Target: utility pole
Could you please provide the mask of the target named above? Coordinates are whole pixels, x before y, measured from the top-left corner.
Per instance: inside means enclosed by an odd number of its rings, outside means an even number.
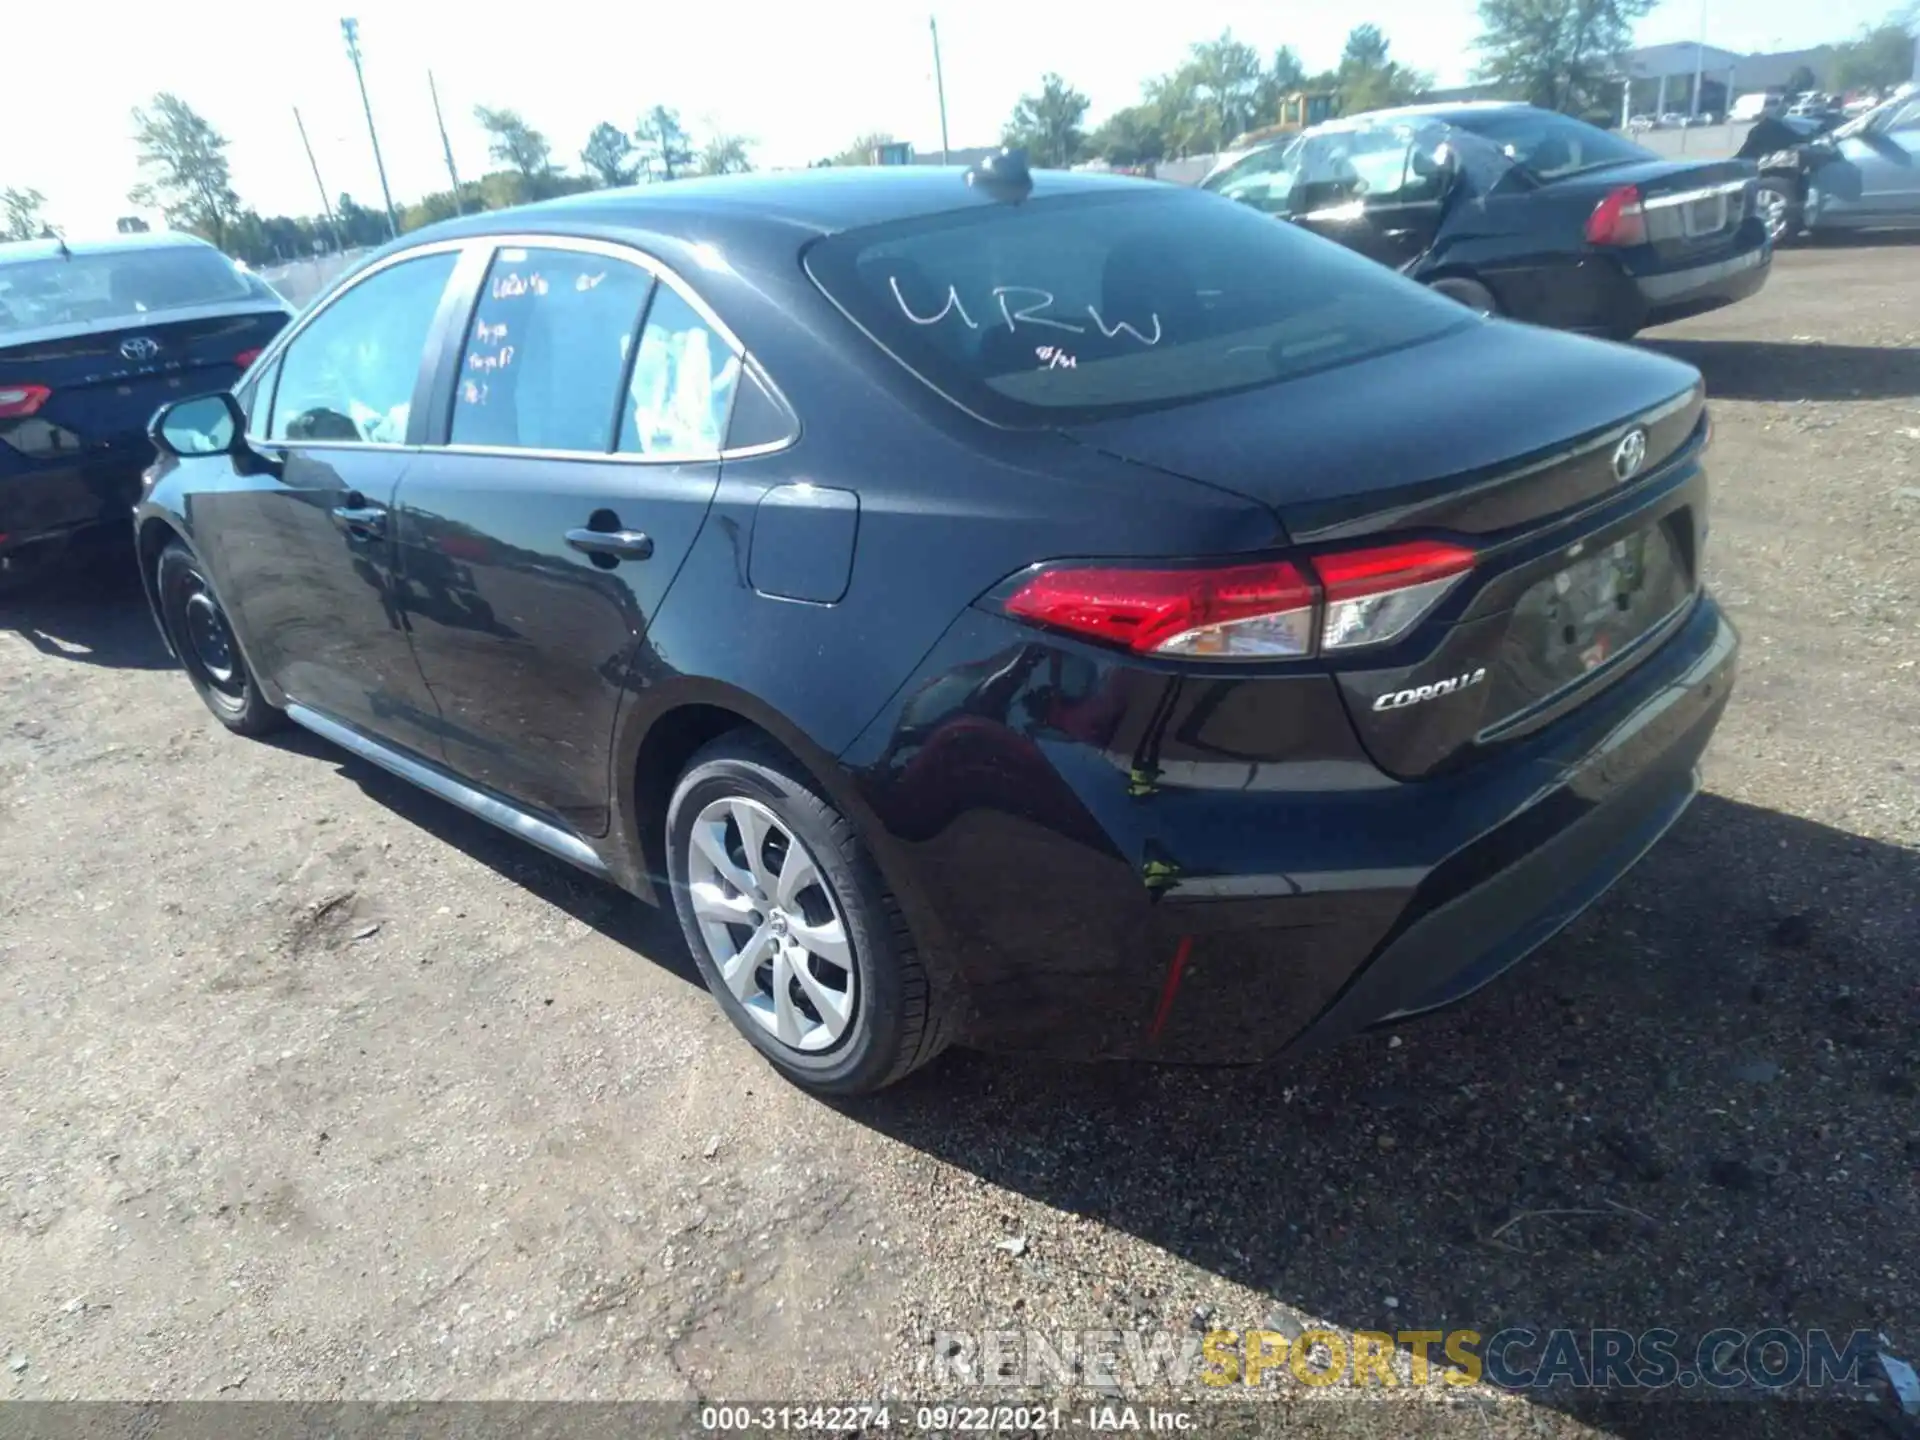
[[[328,195],[320,174],[303,121],[297,106],[293,106],[293,111],[303,144],[306,151],[322,203],[323,212],[337,252],[344,252],[344,246]]]
[[[456,215],[464,215],[464,209],[461,188],[442,114],[433,73],[428,70],[429,87],[446,163],[451,182]]]
[[[943,75],[936,18],[930,15],[929,20],[934,62],[934,70],[939,107],[941,142],[941,157],[943,166],[949,163],[949,146],[948,127]]]
[[[389,223],[390,237],[397,238],[397,223],[364,78],[361,53],[359,48],[357,19],[343,18],[340,22],[348,53],[356,73]]]
[[[1699,39],[1696,45],[1696,63],[1693,81],[1689,115],[1690,119],[1697,120],[1700,112],[1701,90],[1704,70],[1704,53],[1707,30],[1707,0],[1701,0],[1701,14]]]

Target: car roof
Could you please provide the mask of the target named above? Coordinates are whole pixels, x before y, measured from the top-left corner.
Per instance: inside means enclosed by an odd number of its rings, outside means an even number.
[[[7,262],[121,253],[145,250],[194,248],[211,250],[215,248],[199,237],[180,231],[161,231],[117,235],[95,239],[64,240],[57,238],[43,238],[20,241],[0,242],[0,263]]]
[[[917,166],[835,167],[786,172],[702,178],[589,192],[448,221],[407,234],[392,249],[404,249],[427,240],[584,226],[603,231],[624,229],[672,233],[692,224],[726,223],[730,228],[796,232],[800,243],[815,236],[1002,202],[986,190],[968,185],[963,167]],[[1035,169],[1030,199],[1084,193],[1165,189],[1155,181],[1096,173]]]

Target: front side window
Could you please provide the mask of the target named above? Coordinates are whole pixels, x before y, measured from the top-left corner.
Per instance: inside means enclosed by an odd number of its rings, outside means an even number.
[[[355,284],[320,312],[289,344],[282,359],[267,438],[278,441],[321,441],[402,444],[406,440],[412,397],[433,320],[456,261],[455,253],[443,252],[400,261]]]
[[[603,254],[558,249],[502,248],[493,260],[469,329],[456,388],[449,437],[452,444],[598,453],[608,452],[614,437],[616,405],[636,331],[654,283],[649,271]]]
[[[737,354],[673,288],[661,285],[646,316],[622,414],[619,448],[622,453],[664,456],[716,456],[722,447],[741,366]]]
[[[1333,243],[1212,195],[1170,186],[1125,192],[1032,199],[1017,205],[990,203],[828,237],[809,247],[805,263],[814,280],[875,342],[942,394],[997,425],[1040,426],[1103,418],[1259,387],[1418,342],[1463,324],[1460,307]]]

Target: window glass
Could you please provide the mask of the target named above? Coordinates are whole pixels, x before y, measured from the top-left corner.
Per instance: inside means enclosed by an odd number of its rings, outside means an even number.
[[[646,317],[623,411],[619,445],[621,452],[648,455],[713,455],[720,451],[740,370],[740,359],[673,288],[660,285]]]
[[[126,321],[174,310],[274,298],[261,283],[241,273],[225,255],[208,245],[152,245],[105,251],[0,263],[0,334],[54,326]]]
[[[1548,179],[1656,158],[1651,151],[1615,135],[1569,117],[1521,105],[1487,111],[1452,114],[1453,124],[1491,140],[1510,159],[1537,178]]]
[[[1920,96],[1916,96],[1892,112],[1884,128],[1890,131],[1904,131],[1920,129]]]
[[[354,285],[313,319],[285,350],[268,435],[272,440],[405,443],[414,388],[433,319],[457,257],[449,251],[399,262]]]
[[[279,361],[277,360],[264,371],[256,372],[234,395],[247,420],[249,433],[255,431],[257,418],[262,415],[273,394],[279,371]]]
[[[1461,325],[1460,308],[1353,252],[1216,196],[1173,187],[1143,187],[1127,193],[1070,196],[964,209],[830,236],[809,248],[805,262],[814,279],[882,346],[936,389],[997,424],[1048,425],[1125,413],[1253,388],[1421,341]]]
[[[616,404],[634,336],[653,281],[649,273],[634,264],[604,255],[559,249],[511,248],[498,251],[486,278],[463,351],[450,431],[451,443],[561,451],[608,452],[613,438]]]
[[[1300,142],[1296,140],[1274,144],[1255,151],[1205,182],[1204,188],[1271,214],[1284,210],[1293,182],[1291,164],[1300,147]]]

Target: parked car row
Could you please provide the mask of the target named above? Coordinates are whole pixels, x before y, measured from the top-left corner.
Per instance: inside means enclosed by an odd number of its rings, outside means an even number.
[[[1920,91],[1909,84],[1878,105],[1843,122],[1833,113],[1818,119],[1790,114],[1757,122],[1737,155],[1758,167],[1755,203],[1773,241],[1783,244],[1803,234],[1865,229],[1920,227]]]
[[[97,403],[163,400],[133,515],[139,572],[164,638],[213,716],[241,736],[295,723],[639,897],[671,906],[718,1006],[783,1075],[820,1093],[862,1093],[901,1077],[955,1040],[1072,1055],[1242,1062],[1298,1052],[1462,998],[1550,937],[1624,873],[1683,812],[1732,683],[1737,640],[1702,583],[1710,428],[1698,373],[1659,355],[1479,314],[1561,282],[1446,212],[1511,202],[1619,257],[1614,301],[1563,318],[1644,319],[1743,243],[1745,170],[1683,175],[1504,111],[1313,134],[1289,181],[1299,227],[1196,189],[1028,168],[1015,152],[972,169],[819,170],[614,191],[453,221],[403,237],[337,283],[295,320],[222,272],[178,292],[224,315],[183,322],[155,298],[102,300],[91,332],[76,291],[27,274],[29,348],[8,353],[7,392],[83,426]],[[1386,255],[1398,227],[1459,235],[1494,303],[1405,277],[1309,232],[1354,223]]]

